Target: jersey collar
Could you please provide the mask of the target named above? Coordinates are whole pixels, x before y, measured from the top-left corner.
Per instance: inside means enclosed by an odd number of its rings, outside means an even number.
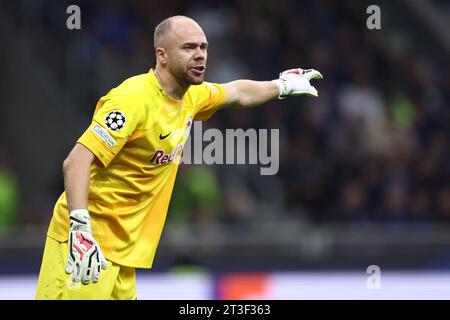
[[[150,80],[150,83],[155,87],[156,87],[159,94],[163,99],[167,99],[177,104],[183,103],[184,100],[183,98],[183,101],[174,99],[167,94],[161,86],[154,73],[154,69],[152,67],[149,72],[148,72]]]
[[[158,92],[162,98],[165,98],[167,95],[159,83],[154,73],[154,69],[152,68],[151,67],[148,73],[151,85],[156,88]]]

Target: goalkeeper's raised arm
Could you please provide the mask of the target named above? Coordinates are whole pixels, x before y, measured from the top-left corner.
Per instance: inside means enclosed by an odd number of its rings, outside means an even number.
[[[312,69],[305,70],[299,68],[287,70],[281,73],[279,79],[268,81],[238,80],[223,84],[226,92],[226,99],[224,107],[241,108],[245,108],[257,106],[263,104],[268,101],[278,98],[282,99],[290,95],[303,95],[318,96],[317,90],[310,84],[310,80],[315,79],[321,79],[322,75],[319,71]]]

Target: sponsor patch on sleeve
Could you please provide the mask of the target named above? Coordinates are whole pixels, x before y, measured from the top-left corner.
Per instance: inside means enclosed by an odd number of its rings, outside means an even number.
[[[110,147],[113,147],[116,143],[116,141],[101,125],[97,124],[94,126],[93,126],[91,130],[101,139]]]

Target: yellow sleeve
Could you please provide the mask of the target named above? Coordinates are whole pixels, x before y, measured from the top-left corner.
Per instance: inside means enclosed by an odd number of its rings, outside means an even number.
[[[96,155],[104,167],[107,167],[109,164],[129,139],[133,133],[137,130],[141,122],[141,118],[143,113],[143,104],[139,103],[139,99],[131,94],[115,94],[114,89],[107,95],[101,98],[97,105],[91,125],[89,127],[78,140],[77,142],[83,145]]]
[[[196,96],[198,100],[196,109],[196,113],[193,120],[200,120],[204,121],[208,119],[224,104],[226,97],[225,90],[223,86],[219,84],[215,83],[203,82],[202,84],[197,86]]]

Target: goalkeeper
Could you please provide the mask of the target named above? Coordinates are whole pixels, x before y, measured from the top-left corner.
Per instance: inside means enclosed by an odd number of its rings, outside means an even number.
[[[65,192],[57,200],[48,231],[38,282],[36,299],[136,299],[136,268],[151,268],[159,240],[162,232],[183,146],[189,134],[193,120],[207,120],[218,110],[225,107],[244,108],[260,105],[270,100],[295,95],[317,96],[318,92],[310,83],[310,79],[318,79],[323,76],[316,70],[293,69],[282,72],[277,80],[267,81],[238,80],[224,84],[203,82],[206,69],[208,43],[203,30],[194,20],[183,16],[174,16],[163,21],[155,28],[154,43],[156,58],[156,67],[147,73],[129,78],[100,99],[96,107],[91,124],[78,140],[63,164]]]

